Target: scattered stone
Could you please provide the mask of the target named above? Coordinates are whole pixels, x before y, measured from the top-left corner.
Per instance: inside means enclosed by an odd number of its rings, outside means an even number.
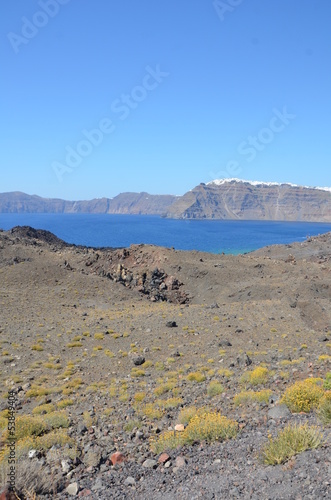
[[[102,490],[104,490],[105,487],[103,482],[101,478],[102,477],[98,477],[95,482],[95,483],[92,488],[93,491]]]
[[[166,324],[167,327],[172,328],[176,327],[178,326],[176,322],[174,321],[168,321]]]
[[[176,456],[175,462],[175,466],[178,468],[184,467],[187,463],[187,460],[182,456],[178,456],[177,458]]]
[[[86,466],[93,467],[97,467],[100,465],[101,459],[101,455],[100,451],[96,451],[90,450],[85,454],[83,461]]]
[[[133,359],[133,363],[137,366],[142,365],[145,361],[145,357],[138,355],[140,356],[135,356]]]
[[[250,366],[252,363],[252,361],[249,356],[245,353],[242,355],[237,357],[237,364],[240,366]]]
[[[126,459],[125,455],[124,455],[120,452],[116,452],[111,455],[110,460],[113,466],[114,465],[123,463]]]
[[[182,432],[183,432],[185,428],[183,424],[178,424],[176,425],[175,426],[175,431]]]
[[[124,484],[130,486],[134,486],[136,483],[135,479],[131,476],[129,476],[125,479]]]
[[[78,423],[77,430],[78,434],[82,435],[86,433],[88,430],[86,426],[84,425],[86,424],[81,423],[79,425]]]
[[[78,492],[78,484],[79,483],[76,482],[72,483],[67,487],[65,491],[70,495],[72,496],[76,496]]]
[[[155,469],[157,466],[157,461],[153,459],[146,459],[142,464],[143,467],[146,468],[151,468]]]
[[[29,450],[28,454],[28,458],[32,459],[38,456],[38,451],[34,449],[30,450]]]
[[[159,456],[158,461],[158,463],[162,464],[166,464],[170,459],[170,457],[167,453],[163,453]]]
[[[231,347],[232,345],[229,340],[223,339],[219,342],[218,346],[219,344],[219,347]]]
[[[272,407],[268,411],[268,417],[271,419],[276,419],[289,417],[291,414],[291,413],[287,407],[287,406],[283,404]]]
[[[61,463],[62,471],[67,474],[72,469],[72,465],[70,460],[61,460]]]

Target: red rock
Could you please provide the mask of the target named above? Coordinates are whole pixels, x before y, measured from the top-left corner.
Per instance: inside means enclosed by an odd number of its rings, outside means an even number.
[[[111,455],[110,460],[113,465],[118,464],[119,464],[123,463],[126,459],[126,457],[120,452],[115,452],[115,453]]]
[[[78,495],[78,497],[83,497],[87,496],[92,495],[92,491],[88,489],[85,489],[81,491]]]
[[[160,464],[164,464],[168,461],[170,460],[170,456],[166,453],[162,453],[158,459],[158,461]]]
[[[14,492],[7,487],[6,487],[0,495],[0,500],[17,500],[18,497],[16,496]]]

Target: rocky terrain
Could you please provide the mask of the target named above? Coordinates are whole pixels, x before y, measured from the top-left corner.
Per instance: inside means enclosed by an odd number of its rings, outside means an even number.
[[[8,465],[6,435],[10,390],[16,399],[16,428],[17,486],[19,498],[36,498],[141,499],[219,499],[228,498],[313,499],[330,498],[330,425],[323,421],[317,407],[307,411],[291,411],[281,398],[294,383],[309,379],[323,395],[328,387],[331,356],[331,233],[311,238],[302,243],[267,247],[256,252],[237,256],[178,251],[147,245],[133,245],[127,249],[89,248],[66,244],[51,233],[26,227],[0,232],[0,482],[5,489]],[[263,453],[265,445],[289,424],[316,426],[320,436],[320,445],[298,454],[277,465],[266,465]],[[163,437],[168,430],[175,437],[185,433],[191,424],[184,412],[199,415],[199,411],[221,414],[232,422],[237,434],[230,439],[211,441],[197,438],[174,447]]]
[[[50,213],[98,213],[121,214],[151,214],[174,218],[188,219],[261,220],[331,222],[331,188],[312,188],[287,184],[250,182],[237,179],[224,179],[211,182],[207,184],[202,183],[182,196],[164,195],[151,195],[147,193],[122,193],[111,199],[107,198],[95,199],[88,201],[67,201],[59,199],[47,199],[18,192],[12,193],[0,193],[0,213],[20,213],[25,212]]]

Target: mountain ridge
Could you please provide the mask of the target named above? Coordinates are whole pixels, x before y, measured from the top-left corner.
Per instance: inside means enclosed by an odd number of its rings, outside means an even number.
[[[30,195],[18,191],[6,193],[0,193],[0,213],[88,213],[111,214],[156,215],[168,218],[179,219],[267,220],[294,221],[331,222],[331,188],[325,187],[310,187],[287,183],[249,181],[233,178],[228,179],[216,179],[207,183],[201,183],[182,196],[168,195],[152,195],[146,192],[123,192],[112,198],[103,197],[90,200],[82,200],[72,201],[55,198],[44,198],[37,195]]]

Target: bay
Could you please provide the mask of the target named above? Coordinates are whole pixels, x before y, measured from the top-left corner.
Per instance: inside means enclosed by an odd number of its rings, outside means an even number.
[[[7,230],[18,225],[28,225],[38,229],[47,229],[66,242],[81,245],[97,247],[127,247],[133,244],[151,244],[168,247],[173,247],[179,250],[197,250],[215,253],[229,253],[234,254],[245,253],[272,244],[284,244],[296,241],[303,241],[309,236],[313,236],[331,231],[331,223],[286,222],[268,221],[184,220],[165,219],[157,216],[129,215],[95,214],[66,214],[6,213],[0,215],[0,228]]]

